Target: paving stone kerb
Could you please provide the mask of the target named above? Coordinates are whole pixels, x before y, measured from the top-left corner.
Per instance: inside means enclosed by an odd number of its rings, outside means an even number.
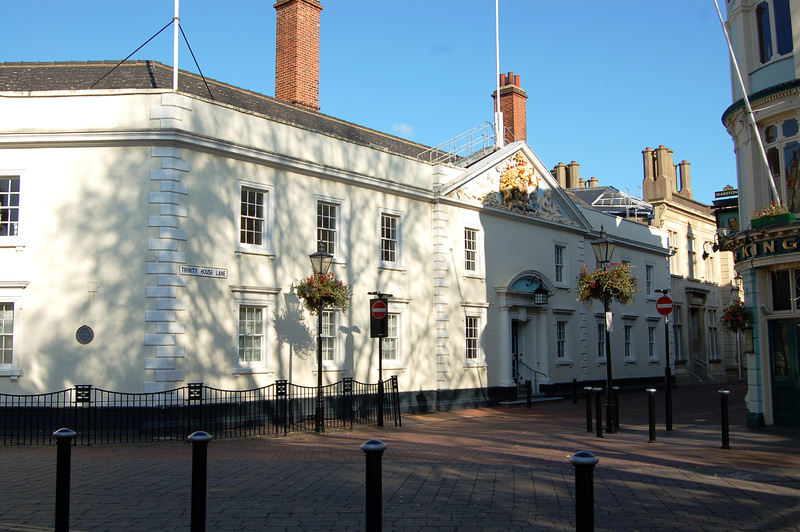
[[[589,451],[600,458],[595,470],[595,521],[597,530],[800,530],[800,429],[769,428],[751,432],[745,427],[744,384],[730,385],[730,450],[721,449],[718,385],[674,389],[674,431],[664,431],[663,391],[656,392],[658,443],[649,443],[647,392],[622,394],[620,432],[600,438],[586,431],[585,404],[568,401],[471,410],[403,417],[403,427],[359,427],[353,430],[212,441],[208,448],[207,530],[300,530],[365,529],[365,466],[361,444],[375,438],[388,444],[383,457],[383,530],[575,530],[574,471],[568,457],[578,451]],[[148,444],[144,445],[75,447],[72,452],[71,530],[189,530],[192,446],[185,444]],[[0,447],[0,465],[4,473],[4,496],[0,498],[0,530],[53,530],[56,447]]]

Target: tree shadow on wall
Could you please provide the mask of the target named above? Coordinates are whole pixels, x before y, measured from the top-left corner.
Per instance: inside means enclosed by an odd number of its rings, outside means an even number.
[[[292,382],[292,363],[294,356],[304,361],[310,358],[314,353],[314,336],[304,320],[304,313],[302,304],[294,293],[286,293],[284,297],[286,305],[282,312],[275,311],[273,317],[273,325],[277,336],[278,352],[282,352],[285,344],[289,349],[289,381]]]

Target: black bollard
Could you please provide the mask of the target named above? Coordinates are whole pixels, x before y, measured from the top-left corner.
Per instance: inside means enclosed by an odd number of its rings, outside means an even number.
[[[57,441],[57,460],[55,510],[55,524],[54,528],[56,532],[69,531],[70,491],[71,459],[71,444],[76,435],[75,432],[67,428],[62,428],[53,433]]]
[[[595,387],[593,390],[595,396],[596,424],[596,436],[600,438],[604,437],[603,436],[602,423],[602,393],[603,389],[600,387]]]
[[[729,391],[724,389],[719,391],[721,402],[721,413],[722,449],[730,449],[729,430],[729,422],[728,401]]]
[[[380,532],[382,528],[382,456],[388,445],[378,440],[370,440],[361,445],[361,449],[365,453],[366,459],[366,532]]]
[[[655,398],[656,388],[650,388],[646,390],[648,393],[648,401],[649,423],[649,443],[653,443],[656,442],[656,421]]]
[[[589,532],[594,530],[594,504],[593,473],[596,465],[600,459],[588,451],[580,451],[569,457],[570,462],[573,466],[575,471],[576,529],[577,532]]]
[[[577,383],[577,378],[573,376],[572,387],[573,404],[577,404],[577,397],[578,393],[577,392],[578,388]]]
[[[619,423],[620,417],[619,410],[620,406],[619,397],[619,386],[614,386],[612,387],[614,399],[614,407],[615,407],[613,424],[616,432],[619,432]]]
[[[672,385],[671,368],[668,366],[665,367],[665,391],[666,413],[666,431],[673,431],[673,419],[672,396]]]
[[[532,384],[530,379],[527,379],[525,383],[526,391],[527,403],[527,407],[529,410],[532,406]]]
[[[190,531],[193,532],[204,532],[206,528],[206,500],[207,478],[207,450],[209,442],[212,438],[208,433],[201,431],[197,431],[190,435],[188,439],[192,446],[192,463]]]
[[[384,381],[379,378],[378,385],[378,397],[377,426],[382,427],[384,426],[384,410],[385,398]],[[379,338],[379,344],[382,339]]]
[[[592,421],[592,405],[591,403],[593,387],[588,386],[584,388],[586,399],[586,410],[587,432],[589,433],[593,432]]]

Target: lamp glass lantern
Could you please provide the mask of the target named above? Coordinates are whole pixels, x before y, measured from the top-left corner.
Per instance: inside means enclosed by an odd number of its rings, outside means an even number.
[[[546,304],[548,300],[549,294],[548,290],[541,285],[534,291],[534,303],[540,305]]]
[[[591,244],[596,257],[597,262],[604,266],[610,263],[615,247],[615,244],[609,241],[603,226],[601,226],[600,238],[592,242]]]
[[[314,273],[323,275],[327,273],[333,261],[333,255],[326,251],[324,244],[320,243],[317,252],[310,254],[309,256]]]

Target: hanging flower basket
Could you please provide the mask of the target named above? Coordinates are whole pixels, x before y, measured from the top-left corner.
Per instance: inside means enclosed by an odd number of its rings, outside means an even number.
[[[338,308],[342,310],[347,310],[350,305],[350,299],[352,292],[352,287],[336,279],[333,273],[326,274],[315,274],[303,280],[297,282],[293,284],[293,288],[297,296],[303,303],[305,307],[313,314],[317,312],[321,303],[322,308]]]
[[[585,263],[581,268],[580,274],[577,279],[579,296],[579,300],[589,305],[595,300],[602,301],[605,295],[611,300],[615,300],[626,305],[633,303],[635,293],[640,291],[638,287],[638,279],[630,273],[629,265],[613,263],[607,268],[589,272]]]
[[[752,314],[750,310],[746,308],[743,302],[733,302],[724,308],[720,321],[720,325],[724,330],[735,333],[745,330],[752,320]]]
[[[782,202],[777,202],[773,201],[762,209],[754,211],[751,221],[751,225],[755,228],[763,227],[768,225],[785,224],[796,220],[796,214],[788,211],[787,206]]]

